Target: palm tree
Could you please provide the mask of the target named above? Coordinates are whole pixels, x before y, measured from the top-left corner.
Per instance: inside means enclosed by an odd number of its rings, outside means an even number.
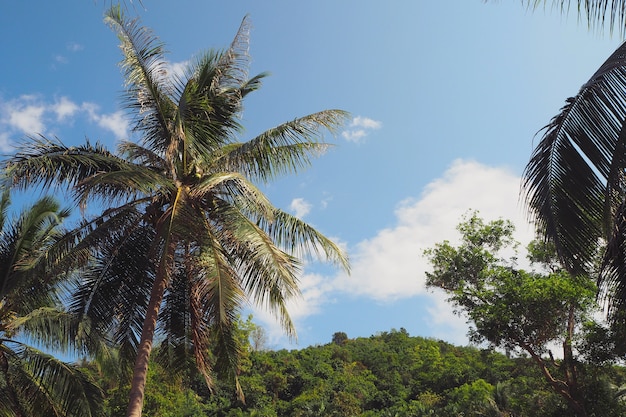
[[[250,302],[271,310],[280,321],[287,334],[295,336],[294,326],[286,309],[286,301],[299,294],[298,277],[303,256],[318,256],[348,269],[347,258],[333,242],[301,220],[273,206],[254,183],[269,181],[281,175],[294,173],[311,163],[312,158],[324,152],[329,145],[320,141],[322,130],[336,131],[348,115],[340,110],[327,110],[290,121],[243,142],[237,138],[243,131],[240,121],[244,97],[258,89],[265,74],[247,77],[249,20],[245,17],[230,47],[224,51],[209,51],[193,61],[182,76],[168,72],[163,46],[147,28],[140,26],[138,20],[127,20],[118,6],[108,10],[105,20],[120,38],[123,55],[122,65],[127,87],[125,102],[134,117],[136,131],[142,139],[138,142],[123,141],[114,154],[97,143],[68,147],[56,139],[31,138],[3,165],[10,185],[21,189],[32,185],[69,186],[78,204],[84,207],[91,200],[105,203],[105,211],[84,221],[73,231],[83,247],[91,250],[95,258],[71,304],[72,310],[82,316],[97,332],[108,335],[119,345],[121,354],[130,354],[135,358],[127,416],[141,416],[146,373],[154,339],[157,334],[170,365],[184,364],[184,357],[191,354],[210,387],[213,372],[236,377],[239,349],[233,326],[243,306]]]
[[[72,344],[72,319],[61,310],[58,284],[63,275],[55,266],[61,264],[63,251],[55,249],[62,240],[60,225],[70,212],[61,209],[53,199],[44,197],[12,221],[8,221],[9,195],[5,190],[0,199],[0,415],[24,417],[29,416],[92,416],[99,415],[102,393],[75,365],[63,362],[25,342],[31,340],[38,342],[41,346],[54,349],[65,348]]]

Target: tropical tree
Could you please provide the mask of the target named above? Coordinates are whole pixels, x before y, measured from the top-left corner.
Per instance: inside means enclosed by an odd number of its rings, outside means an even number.
[[[577,416],[590,416],[585,406],[574,345],[575,332],[593,311],[595,304],[595,285],[587,276],[573,277],[559,267],[549,255],[551,250],[538,242],[529,248],[530,258],[533,262],[540,261],[550,273],[527,272],[516,268],[515,262],[502,258],[502,254],[513,251],[517,243],[512,238],[514,228],[511,222],[500,220],[485,223],[475,213],[456,227],[461,235],[461,243],[456,247],[446,240],[425,252],[432,266],[432,272],[427,272],[427,286],[443,289],[458,312],[466,313],[473,326],[469,333],[472,341],[479,343],[486,341],[492,346],[512,352],[524,352],[530,355],[553,390],[566,401]],[[550,343],[562,344],[562,361],[557,365],[548,349]]]
[[[128,20],[119,7],[112,7],[104,19],[119,36],[123,58],[121,63],[127,87],[124,101],[134,119],[134,128],[141,140],[120,142],[116,153],[88,141],[81,146],[67,146],[55,138],[30,137],[4,165],[9,185],[23,189],[30,186],[68,187],[81,208],[94,201],[104,204],[103,212],[85,218],[73,233],[95,258],[70,306],[98,333],[107,335],[119,346],[121,355],[135,357],[127,416],[140,416],[148,363],[157,330],[167,364],[176,369],[183,369],[190,354],[210,387],[213,374],[237,376],[239,344],[233,326],[248,301],[274,312],[288,335],[295,336],[295,330],[285,305],[288,299],[299,295],[298,278],[302,257],[317,256],[348,269],[347,258],[333,242],[301,220],[273,206],[256,184],[299,171],[330,146],[321,141],[323,131],[335,132],[344,121],[346,112],[329,110],[305,116],[280,125],[246,141],[239,141],[244,97],[258,89],[265,74],[247,77],[249,20],[245,18],[228,50],[206,52],[190,63],[182,75],[168,71],[163,44],[136,19]]]
[[[0,200],[0,415],[23,417],[32,416],[98,416],[103,395],[98,387],[73,364],[66,363],[39,349],[66,349],[74,343],[73,339],[76,335],[71,317],[63,311],[60,296],[60,281],[64,276],[62,268],[56,268],[63,263],[63,247],[61,223],[70,213],[60,208],[58,203],[47,197],[40,199],[16,218],[10,219],[7,214],[10,207],[9,193],[4,191]],[[35,341],[38,345],[28,345],[26,341]]]

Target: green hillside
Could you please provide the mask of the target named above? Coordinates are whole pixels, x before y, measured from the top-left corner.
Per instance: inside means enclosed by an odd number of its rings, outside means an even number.
[[[165,417],[174,416],[278,416],[282,417],[315,416],[411,417],[426,416],[572,416],[566,404],[551,388],[529,358],[513,358],[493,351],[474,347],[460,347],[441,341],[411,336],[403,329],[381,333],[367,338],[350,339],[343,332],[336,333],[328,344],[296,350],[250,350],[239,378],[247,400],[244,405],[237,398],[233,385],[219,380],[213,393],[208,392],[202,379],[191,376],[173,378],[154,365],[150,375],[144,415]],[[620,366],[579,364],[584,371],[580,383],[591,415],[608,417],[626,415],[626,403],[622,400],[620,387],[626,384],[626,369]],[[109,380],[108,409],[112,416],[123,415],[128,391],[116,387],[114,381]]]

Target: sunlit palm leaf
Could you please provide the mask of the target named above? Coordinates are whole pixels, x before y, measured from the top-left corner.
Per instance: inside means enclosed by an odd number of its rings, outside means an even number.
[[[73,186],[86,178],[99,172],[115,171],[123,168],[129,164],[122,159],[110,153],[98,144],[92,145],[88,142],[83,145],[68,147],[56,139],[49,139],[42,137],[32,137],[20,144],[12,158],[4,160],[0,165],[5,173],[5,181],[9,186],[21,189],[34,185],[41,185],[45,187]]]
[[[252,179],[259,179],[263,181],[271,180],[281,175],[297,173],[301,168],[310,166],[312,158],[323,154],[331,145],[318,141],[324,130],[334,133],[340,127],[347,117],[347,113],[339,110],[328,110],[306,116],[283,124],[267,131],[247,142],[224,147],[225,155],[213,164],[224,169],[242,172]]]
[[[349,271],[349,261],[340,247],[330,239],[305,222],[290,214],[278,209],[274,213],[275,222],[271,223],[263,224],[268,233],[276,244],[299,258],[307,258],[311,257],[328,261]]]
[[[168,119],[176,109],[170,98],[174,90],[167,73],[164,48],[162,44],[149,29],[139,25],[138,19],[126,20],[120,6],[110,8],[106,15],[105,22],[117,33],[121,43],[120,47],[124,57],[121,63],[127,85],[126,100],[128,106],[135,118],[135,129],[146,134],[143,139],[151,148],[165,152],[171,144],[170,140],[175,137]]]

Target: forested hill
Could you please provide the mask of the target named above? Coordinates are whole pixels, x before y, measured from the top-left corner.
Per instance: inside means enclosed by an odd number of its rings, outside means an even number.
[[[572,416],[565,403],[553,390],[529,358],[511,358],[496,352],[470,347],[458,347],[442,341],[410,336],[404,329],[381,333],[367,338],[350,339],[343,333],[336,333],[329,344],[297,350],[250,351],[239,379],[247,399],[244,405],[236,399],[234,387],[220,380],[213,394],[209,393],[200,378],[173,379],[156,366],[151,367],[144,416],[290,416],[386,416],[530,416]],[[582,374],[581,388],[585,391],[586,405],[593,415],[606,417],[626,415],[626,411],[619,387],[626,384],[626,369],[616,366],[589,367]],[[108,405],[111,415],[123,414],[123,403],[126,398],[124,389],[113,388],[108,391],[109,397]]]

